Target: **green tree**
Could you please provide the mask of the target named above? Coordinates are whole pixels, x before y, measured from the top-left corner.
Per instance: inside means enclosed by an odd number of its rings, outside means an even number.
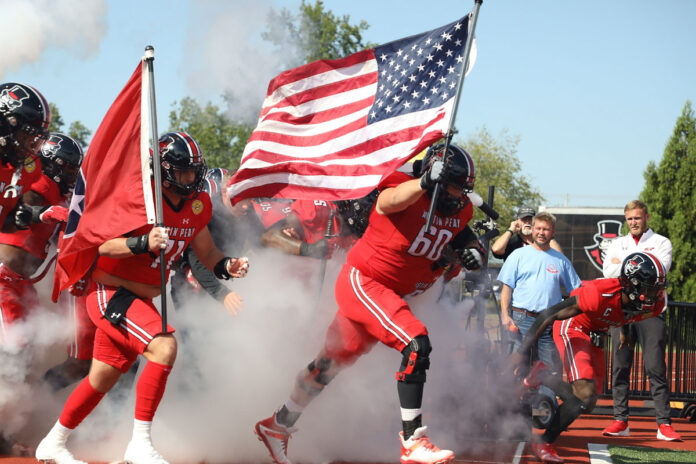
[[[64,125],[64,121],[60,113],[58,106],[54,102],[49,102],[49,107],[51,114],[51,120],[49,126],[49,132],[61,132]]]
[[[209,167],[220,167],[232,170],[237,169],[244,148],[253,128],[244,123],[230,121],[218,107],[210,102],[203,106],[190,97],[186,97],[180,101],[172,103],[173,108],[169,116],[170,131],[186,131],[198,142],[202,149],[207,163]]]
[[[322,59],[336,59],[359,51],[373,45],[363,41],[362,32],[370,28],[365,20],[356,25],[351,24],[349,15],[338,17],[329,10],[325,10],[323,2],[318,0],[313,4],[308,3],[303,0],[297,13],[293,13],[283,7],[279,13],[272,9],[268,20],[268,30],[261,34],[264,39],[285,50],[291,45],[296,46],[300,53],[287,53],[286,67],[293,67],[305,63]]]
[[[669,293],[671,299],[679,301],[696,301],[696,118],[690,101],[687,101],[677,121],[672,135],[668,142],[659,165],[650,162],[644,173],[645,185],[640,197],[648,206],[650,217],[649,224],[654,231],[669,238],[673,245],[673,257],[672,266],[668,276],[670,284]]]
[[[86,149],[90,137],[92,132],[85,126],[79,121],[73,121],[70,125],[68,130],[68,134],[73,138],[80,143],[81,146]]]
[[[456,142],[467,150],[474,160],[476,171],[475,190],[487,201],[489,186],[495,186],[493,207],[501,215],[497,222],[501,230],[505,230],[516,216],[516,209],[522,205],[529,205],[536,208],[544,199],[540,192],[534,187],[532,183],[521,171],[521,163],[516,153],[519,140],[519,136],[511,136],[504,131],[497,140],[484,126],[476,133],[462,140]],[[486,216],[476,208],[475,218],[482,218]]]

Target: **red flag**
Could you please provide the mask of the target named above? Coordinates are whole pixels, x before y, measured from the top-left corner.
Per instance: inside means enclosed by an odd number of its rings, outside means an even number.
[[[449,127],[468,37],[470,20],[468,16],[458,21],[431,31],[399,40],[336,60],[321,60],[281,73],[270,82],[257,126],[245,148],[239,169],[230,181],[228,192],[235,200],[251,197],[281,197],[299,199],[321,198],[328,200],[358,198],[368,194],[384,178],[426,147],[444,136]]]
[[[149,119],[142,117],[143,93],[149,91],[147,84],[143,87],[143,66],[139,64],[129,81],[113,103],[91,141],[80,170],[71,202],[69,215],[65,231],[58,244],[59,252],[56,264],[52,299],[56,302],[60,292],[82,278],[90,268],[98,254],[98,247],[107,240],[120,236],[148,223],[154,223],[147,140],[149,129]]]

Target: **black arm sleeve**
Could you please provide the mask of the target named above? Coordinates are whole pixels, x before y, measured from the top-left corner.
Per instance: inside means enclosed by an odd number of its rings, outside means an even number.
[[[216,278],[212,271],[208,270],[199,260],[190,246],[186,251],[187,258],[193,275],[205,291],[218,301],[222,302],[227,294],[229,293],[229,289]]]
[[[465,248],[467,244],[477,239],[476,235],[469,225],[468,225],[463,229],[452,239],[451,244],[452,248],[456,250],[460,250]]]
[[[517,351],[521,354],[525,355],[531,348],[534,345],[541,334],[546,328],[549,325],[555,320],[554,316],[561,310],[569,306],[576,305],[577,303],[577,297],[573,296],[564,300],[559,303],[548,308],[539,314],[527,333],[525,337]]]

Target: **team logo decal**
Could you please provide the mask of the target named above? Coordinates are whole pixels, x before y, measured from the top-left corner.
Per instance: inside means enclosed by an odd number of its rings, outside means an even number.
[[[603,264],[606,254],[612,241],[619,237],[620,231],[622,226],[621,222],[614,220],[602,220],[597,223],[598,231],[593,237],[595,243],[592,245],[584,247],[586,254],[588,258],[595,268],[602,272],[603,269]]]
[[[51,135],[47,141],[42,144],[41,151],[42,155],[48,158],[52,158],[56,156],[61,146],[62,138]]]
[[[643,257],[638,254],[631,259],[626,261],[624,268],[624,274],[630,277],[634,275],[640,268],[640,267],[645,261]]]
[[[201,213],[203,211],[204,205],[203,207],[203,202],[199,200],[194,200],[192,203],[192,212],[197,215]]]
[[[8,110],[13,110],[22,106],[22,101],[29,98],[29,94],[21,86],[15,86],[9,89],[3,89],[0,95],[0,105],[4,105]]]
[[[27,158],[25,161],[24,166],[24,170],[28,173],[30,173],[34,172],[37,166],[35,160],[32,158]]]

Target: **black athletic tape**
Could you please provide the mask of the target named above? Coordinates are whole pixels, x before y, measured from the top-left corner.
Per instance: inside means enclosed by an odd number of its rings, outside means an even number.
[[[227,263],[230,258],[226,257],[220,260],[214,267],[213,271],[215,275],[218,279],[227,280],[232,278],[227,269]]]
[[[127,246],[134,255],[146,253],[149,251],[149,234],[144,234],[139,236],[127,238],[126,243]]]

